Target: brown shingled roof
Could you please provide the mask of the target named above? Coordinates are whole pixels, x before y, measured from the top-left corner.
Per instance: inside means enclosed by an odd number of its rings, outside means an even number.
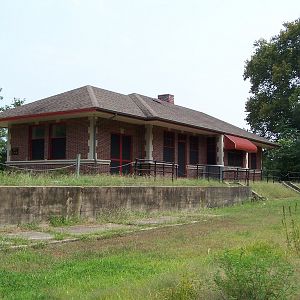
[[[137,94],[125,95],[91,86],[86,86],[40,100],[12,109],[0,113],[0,122],[21,117],[42,115],[52,113],[62,113],[72,111],[93,109],[101,111],[107,111],[142,119],[149,120],[158,120],[175,123],[183,125],[215,132],[229,134],[247,138],[248,139],[268,145],[276,145],[266,139],[237,127],[233,125],[208,115],[201,112],[190,109],[153,98]]]

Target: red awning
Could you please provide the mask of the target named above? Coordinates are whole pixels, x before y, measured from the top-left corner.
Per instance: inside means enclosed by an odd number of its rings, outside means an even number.
[[[257,151],[257,146],[247,139],[229,135],[225,135],[224,138],[224,149],[227,150],[240,150],[245,151],[251,153],[256,153]]]

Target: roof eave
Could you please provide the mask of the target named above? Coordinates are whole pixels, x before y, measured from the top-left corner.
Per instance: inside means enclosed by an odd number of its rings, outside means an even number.
[[[199,126],[190,125],[185,123],[178,122],[164,119],[163,118],[155,117],[151,117],[153,118],[148,118],[147,121],[162,121],[166,123],[184,126],[190,128],[203,130],[208,131],[213,133],[222,134],[234,135],[238,137],[245,138],[253,142],[259,143],[263,145],[266,145],[272,147],[279,147],[279,145],[272,142],[253,139],[240,135],[233,134],[232,132],[228,132],[216,130],[211,129]]]
[[[104,112],[116,115],[124,116],[149,122],[152,121],[161,121],[165,123],[178,125],[183,126],[189,128],[204,130],[210,132],[220,134],[229,134],[233,135],[232,132],[228,132],[216,130],[211,129],[199,126],[191,125],[185,123],[168,120],[157,116],[150,117],[146,117],[138,116],[121,112],[105,109],[97,107],[90,107],[92,108],[79,109],[64,111],[44,113],[28,115],[11,117],[0,119],[0,128],[2,123],[8,123],[14,121],[27,120],[34,119],[39,117],[60,116],[80,113],[93,112]],[[246,138],[251,141],[265,145],[271,147],[279,147],[279,145],[271,142],[258,140],[249,138]],[[236,136],[243,138],[246,136],[238,135],[234,134]]]
[[[8,117],[0,119],[0,124],[3,122],[17,121],[21,120],[34,119],[40,117],[56,116],[73,114],[80,113],[97,111],[96,110],[95,108],[88,108],[86,109],[78,109],[65,111],[53,112],[43,113],[27,115],[18,116]]]

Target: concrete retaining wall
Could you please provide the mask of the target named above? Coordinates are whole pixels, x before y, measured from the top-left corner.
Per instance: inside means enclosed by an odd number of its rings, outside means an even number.
[[[47,221],[50,216],[75,216],[85,218],[95,218],[104,211],[118,209],[141,210],[163,210],[196,209],[202,207],[218,207],[231,205],[240,202],[249,200],[251,196],[251,190],[247,187],[0,187],[0,224],[18,224],[36,221]]]

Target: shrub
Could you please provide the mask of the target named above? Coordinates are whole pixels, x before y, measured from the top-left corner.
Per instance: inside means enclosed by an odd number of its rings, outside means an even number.
[[[49,222],[51,226],[55,227],[68,226],[73,225],[79,222],[79,219],[75,217],[56,216],[53,216],[53,215],[49,217]]]
[[[221,293],[224,299],[253,299],[257,300],[284,299],[293,292],[293,287],[291,283],[293,272],[293,268],[286,260],[281,252],[268,244],[257,243],[249,247],[226,251],[217,257],[217,262],[219,269],[215,275],[214,280],[218,289]]]
[[[182,275],[178,282],[174,285],[164,290],[163,295],[159,295],[161,299],[170,300],[194,300],[199,299],[200,288],[200,282],[198,282],[186,275]]]
[[[288,208],[288,213],[286,213],[286,210],[284,205],[283,208],[283,217],[282,222],[285,232],[287,244],[290,249],[294,251],[299,257],[300,255],[300,229],[297,220],[297,214],[296,216],[297,210],[297,202],[293,210],[292,209],[290,205]]]

